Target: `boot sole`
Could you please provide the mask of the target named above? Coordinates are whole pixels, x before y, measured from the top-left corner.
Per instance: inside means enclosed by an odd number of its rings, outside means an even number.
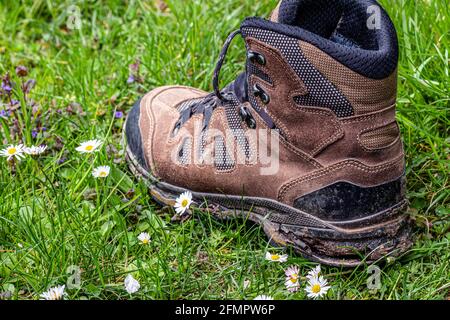
[[[366,218],[340,222],[331,222],[322,220],[310,214],[270,199],[195,192],[166,183],[158,180],[139,164],[132,152],[127,146],[126,157],[130,168],[133,174],[144,179],[154,200],[164,206],[174,206],[177,196],[186,191],[191,191],[195,203],[202,204],[197,208],[218,219],[225,220],[238,218],[247,219],[261,226],[272,244],[283,247],[291,247],[306,258],[329,266],[346,267],[356,267],[363,264],[371,264],[380,262],[389,257],[398,257],[412,246],[410,218],[405,213],[409,205],[405,200],[388,209]]]

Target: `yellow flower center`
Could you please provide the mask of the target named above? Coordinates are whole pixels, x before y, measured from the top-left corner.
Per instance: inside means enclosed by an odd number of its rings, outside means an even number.
[[[104,171],[100,172],[99,176],[102,177],[106,177],[107,175],[108,174]]]
[[[291,275],[290,277],[290,281],[295,284],[296,282],[297,284],[298,279],[298,275]]]
[[[149,243],[149,239],[143,239],[142,242],[144,244],[148,244]]]
[[[315,286],[314,284],[311,291],[316,294],[318,294],[321,290],[321,286],[319,284],[315,284]]]
[[[186,199],[182,200],[182,204],[181,202],[182,207],[187,207],[188,205],[188,201],[189,200]]]
[[[9,151],[7,151],[9,155],[14,155],[17,151],[17,149],[13,147],[9,149],[7,150]]]
[[[95,148],[94,147],[93,145],[89,145],[85,147],[86,151],[91,151]]]
[[[272,255],[271,258],[273,260],[279,260],[280,258],[280,256],[278,255]]]

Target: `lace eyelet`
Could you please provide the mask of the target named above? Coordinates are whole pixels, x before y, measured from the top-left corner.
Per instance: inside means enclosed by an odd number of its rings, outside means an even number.
[[[246,107],[242,106],[241,105],[239,112],[240,115],[242,120],[245,122],[250,129],[256,129],[257,124],[251,113],[250,113]]]
[[[252,118],[254,117],[248,118],[248,121],[246,122],[249,128],[252,129],[256,129],[257,125],[256,121]]]
[[[253,51],[249,51],[248,54],[248,58],[252,63],[256,63],[255,62],[263,66],[267,65],[266,64],[266,60],[265,57],[261,54]]]
[[[245,121],[245,120],[248,116],[248,112],[246,107],[241,106],[239,112],[239,114],[242,120]]]
[[[270,101],[270,96],[257,84],[256,83],[253,87],[253,93],[255,96],[259,96],[264,104],[268,104]]]
[[[270,102],[270,98],[268,94],[264,92],[263,92],[260,97],[261,97],[262,102],[265,104],[271,103]]]

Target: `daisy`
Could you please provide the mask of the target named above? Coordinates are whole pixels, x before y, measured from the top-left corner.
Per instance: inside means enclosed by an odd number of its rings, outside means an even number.
[[[286,276],[286,280],[285,284],[287,289],[291,292],[295,292],[298,290],[300,285],[299,280],[299,268],[296,266],[290,266],[285,272]]]
[[[267,260],[273,262],[278,262],[282,263],[287,261],[288,255],[286,254],[281,255],[277,254],[273,254],[269,252],[267,252],[265,257],[266,259]]]
[[[176,203],[174,207],[177,214],[182,215],[188,210],[193,201],[192,200],[192,193],[188,191],[183,193],[176,199]]]
[[[32,156],[37,156],[43,154],[47,148],[47,146],[45,145],[40,145],[42,146],[38,146],[24,147],[23,151],[27,154],[31,155]]]
[[[110,173],[110,167],[108,166],[101,166],[96,168],[92,171],[93,178],[106,178]]]
[[[321,297],[327,294],[327,293],[330,288],[326,279],[325,279],[321,276],[317,277],[319,278],[312,278],[308,280],[308,284],[306,288],[307,295],[309,298],[313,298],[316,299]]]
[[[101,141],[96,139],[97,140],[92,140],[81,143],[81,145],[75,149],[81,153],[92,153],[99,150],[97,150],[102,144],[102,142]]]
[[[274,300],[273,297],[266,295],[260,295],[256,297],[255,296],[254,300]]]
[[[67,293],[65,291],[65,285],[61,285],[63,286],[58,286],[50,288],[47,292],[45,292],[40,295],[42,301],[43,300],[63,300],[65,296],[66,298]]]
[[[319,265],[318,264],[315,268],[309,271],[306,277],[308,279],[318,278],[321,274],[321,266]]]
[[[126,291],[130,294],[136,293],[140,288],[140,284],[139,283],[132,275],[128,275],[125,279],[124,283]]]
[[[138,240],[141,241],[142,244],[146,245],[150,243],[150,235],[148,233],[144,232],[142,233],[140,233],[138,237]]]
[[[24,158],[23,151],[24,153],[24,146],[21,144],[17,145],[11,145],[7,147],[7,148],[0,151],[0,155],[6,157],[8,161],[12,160],[14,157],[18,160],[21,160],[21,158]]]

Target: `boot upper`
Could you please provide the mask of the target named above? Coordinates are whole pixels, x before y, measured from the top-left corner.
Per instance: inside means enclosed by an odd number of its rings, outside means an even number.
[[[382,8],[373,0],[348,1],[297,0],[280,2],[269,20],[250,17],[243,22],[240,31],[245,41],[247,54],[246,71],[221,92],[227,98],[222,100],[202,90],[179,86],[162,87],[149,92],[132,110],[134,122],[127,122],[127,137],[138,122],[139,132],[133,134],[133,153],[140,154],[141,163],[157,178],[174,185],[200,192],[232,194],[274,199],[289,205],[301,205],[300,199],[327,186],[344,183],[366,188],[373,188],[400,178],[404,171],[403,147],[395,115],[397,80],[398,42],[392,22]],[[373,29],[367,26],[371,6],[380,16]],[[269,162],[269,158],[278,159],[276,164]]]

